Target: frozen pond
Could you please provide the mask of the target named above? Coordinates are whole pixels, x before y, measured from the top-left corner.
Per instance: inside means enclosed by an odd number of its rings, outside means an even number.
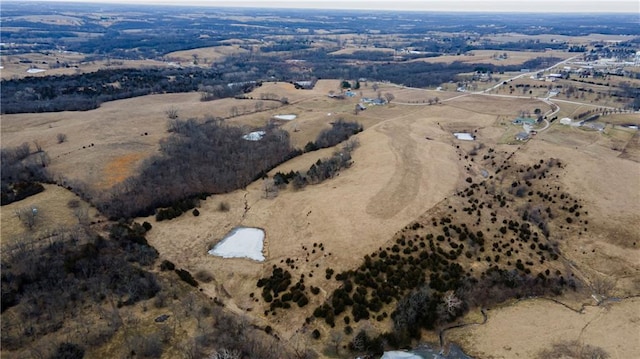
[[[261,140],[266,133],[265,131],[255,131],[248,134],[242,136],[243,139],[250,141],[257,141]]]
[[[464,353],[460,347],[452,343],[447,354],[442,353],[436,346],[427,345],[423,345],[411,351],[391,351],[385,352],[381,359],[473,359]]]
[[[236,227],[231,231],[212,249],[207,253],[225,258],[247,258],[259,261],[264,261],[265,258],[262,252],[265,235],[264,231],[258,228],[244,227]]]
[[[469,133],[454,133],[454,136],[459,140],[473,141],[474,139],[473,135]]]
[[[289,115],[276,115],[272,117],[275,119],[289,121],[293,120],[298,116],[291,114],[287,114]]]

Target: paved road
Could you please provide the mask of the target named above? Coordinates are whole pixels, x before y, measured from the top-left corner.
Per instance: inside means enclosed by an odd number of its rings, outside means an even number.
[[[487,93],[493,90],[498,88],[506,83],[507,83],[513,80],[521,78],[525,76],[530,76],[537,73],[541,71],[544,72],[548,71],[555,67],[562,65],[580,56],[581,55],[577,55],[561,61],[552,65],[549,67],[542,70],[534,71],[532,72],[522,73],[511,78],[507,80],[500,81],[499,83],[492,87],[488,89],[478,92],[479,93]]]
[[[488,93],[513,80],[521,78],[525,76],[530,76],[541,71],[545,72],[564,64],[580,56],[578,55],[566,59],[552,65],[542,70],[524,73],[519,74],[507,80],[500,81],[497,85],[485,90],[476,92],[463,92],[463,94],[439,101],[442,103],[454,100],[471,95],[478,95],[498,97],[508,98],[529,99],[536,99],[544,102],[553,109],[543,115],[548,118],[553,116],[559,112],[560,108],[555,102],[560,102],[607,109],[616,109],[615,107],[605,106],[567,100],[563,100],[547,97],[538,97],[500,94]],[[428,106],[428,103],[408,103],[394,102],[394,104],[402,105],[421,106]],[[545,119],[545,126],[537,131],[544,131],[550,126],[550,122]],[[409,89],[424,90],[424,89],[415,88],[397,85],[396,86]],[[524,130],[528,132],[526,128]]]

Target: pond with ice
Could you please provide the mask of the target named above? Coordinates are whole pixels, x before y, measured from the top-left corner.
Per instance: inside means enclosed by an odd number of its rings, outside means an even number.
[[[285,115],[276,115],[272,117],[275,119],[289,121],[294,120],[297,116],[293,114],[289,114]]]
[[[243,139],[250,141],[258,141],[262,139],[265,136],[266,132],[264,131],[255,131],[248,134],[242,136]]]
[[[212,255],[219,256],[225,258],[247,258],[261,262],[265,260],[263,253],[263,244],[265,237],[265,231],[259,228],[245,227],[237,227],[232,230],[212,249],[208,253]]]

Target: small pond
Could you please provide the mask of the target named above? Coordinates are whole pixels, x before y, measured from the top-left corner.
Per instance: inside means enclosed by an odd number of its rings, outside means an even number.
[[[225,258],[247,258],[258,261],[264,261],[265,259],[263,252],[263,244],[265,237],[265,231],[259,228],[245,227],[237,227],[232,230],[216,245],[208,253],[212,255],[219,256]]]

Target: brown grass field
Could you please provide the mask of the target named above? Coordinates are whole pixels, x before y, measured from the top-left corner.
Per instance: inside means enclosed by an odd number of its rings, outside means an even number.
[[[84,182],[96,189],[105,189],[135,173],[140,162],[157,151],[159,141],[168,136],[166,109],[177,108],[180,118],[228,117],[234,106],[242,115],[224,120],[228,123],[252,129],[266,125],[275,114],[296,114],[297,119],[279,124],[291,134],[293,146],[301,147],[339,117],[363,123],[365,130],[356,136],[361,145],[353,154],[354,165],[331,180],[299,190],[283,189],[275,199],[265,199],[262,180],[231,193],[212,196],[202,203],[198,218],[188,213],[174,220],[157,222],[152,217],[135,219],[154,224],[147,238],[161,255],[193,273],[203,270],[213,273],[214,280],[200,285],[206,296],[222,298],[230,310],[248,315],[259,325],[269,324],[286,341],[305,329],[304,320],[335,288],[337,282],[324,280],[325,269],[332,268],[337,272],[357,268],[363,256],[388,243],[399,230],[448,199],[462,186],[469,171],[459,159],[459,148],[466,151],[475,144],[456,140],[451,132],[473,131],[479,143],[507,152],[515,152],[514,163],[529,164],[543,158],[557,158],[567,165],[563,176],[554,180],[585,203],[591,221],[588,232],[563,234],[561,249],[589,284],[602,277],[615,283],[610,295],[622,298],[640,294],[640,233],[637,224],[640,219],[639,162],[640,148],[637,131],[608,126],[603,133],[567,127],[556,123],[527,142],[512,145],[500,144],[506,133],[515,129],[508,123],[522,111],[548,110],[550,106],[536,99],[517,99],[402,88],[382,83],[379,91],[396,95],[391,105],[370,107],[356,115],[353,110],[360,96],[375,97],[371,82],[354,98],[339,100],[328,98],[329,91],[338,91],[338,80],[320,80],[314,90],[297,90],[287,83],[267,83],[250,94],[255,100],[228,99],[202,103],[198,93],[155,95],[106,103],[94,111],[35,114],[4,115],[0,126],[3,147],[38,141],[51,158],[50,168],[57,177]],[[612,357],[629,358],[639,353],[637,332],[640,308],[637,298],[596,306],[589,290],[584,290],[559,299],[574,306],[589,305],[579,314],[548,300],[529,300],[506,303],[489,311],[487,324],[448,331],[447,340],[459,342],[467,353],[480,358],[532,358],[556,339],[575,339],[604,348]],[[318,296],[310,296],[310,305],[275,316],[264,317],[264,303],[249,296],[260,292],[254,283],[287,258],[294,259],[297,273],[312,273],[304,283],[323,288]],[[74,223],[75,218],[66,205],[74,196],[59,187],[49,185],[44,193],[2,208],[2,243],[24,231],[12,214],[14,209],[33,204],[42,208],[47,229],[54,223]],[[235,226],[260,227],[266,231],[265,263],[242,259],[224,259],[208,255],[207,251]],[[296,157],[270,171],[306,170],[314,161],[331,155],[332,148]],[[255,112],[257,99],[266,92],[289,98],[289,104],[268,110],[269,101],[263,101],[265,111]],[[635,116],[619,115],[604,117],[614,123],[638,122]],[[579,105],[559,103],[562,116],[581,111]],[[429,106],[419,102],[436,96],[447,102]],[[521,61],[541,54],[532,53],[520,58],[514,55],[508,61]],[[57,133],[68,134],[68,142],[56,143]],[[325,251],[309,252],[314,243],[322,243]],[[217,211],[221,201],[230,204],[229,212]],[[494,51],[470,57],[475,63],[481,55],[490,59]],[[479,313],[471,312],[463,321],[474,321]],[[95,356],[110,352],[107,347],[96,350]],[[322,343],[311,344],[322,354]],[[192,50],[177,56],[191,57]],[[215,57],[215,52],[198,55]]]
[[[200,64],[211,66],[210,65],[214,62],[223,58],[226,56],[234,54],[240,54],[247,53],[248,51],[239,47],[238,45],[231,45],[229,46],[221,46],[202,48],[193,49],[168,53],[164,56],[167,60],[180,62],[190,64],[194,63],[194,58]]]
[[[500,34],[484,36],[484,38],[488,39],[494,42],[502,43],[511,42],[517,42],[523,40],[538,40],[541,42],[548,42],[552,41],[563,42],[567,42],[573,44],[589,44],[595,41],[627,41],[632,37],[624,35],[591,34],[587,36],[571,36],[552,34],[529,35],[517,33],[503,33]]]
[[[0,57],[0,63],[3,67],[0,71],[0,79],[14,79],[28,77],[40,77],[54,75],[68,75],[82,73],[94,72],[101,69],[114,68],[134,68],[157,67],[167,67],[171,65],[166,62],[154,60],[124,60],[110,61],[106,60],[85,62],[85,55],[76,53],[60,52],[52,52],[50,53],[33,53],[17,55],[4,55]],[[43,72],[33,73],[26,72],[31,68],[47,70]],[[60,67],[56,68],[57,62],[69,64],[69,67]],[[30,63],[20,62],[25,60],[32,62]]]
[[[458,55],[449,55],[413,60],[411,61],[423,61],[437,63],[451,63],[455,61],[459,61],[465,63],[484,63],[498,65],[515,65],[524,63],[525,61],[539,57],[548,57],[567,58],[572,57],[572,54],[567,52],[551,50],[542,52],[530,51],[505,51],[483,50],[474,50],[466,54]],[[507,52],[508,57],[505,59],[500,59],[496,56]]]

